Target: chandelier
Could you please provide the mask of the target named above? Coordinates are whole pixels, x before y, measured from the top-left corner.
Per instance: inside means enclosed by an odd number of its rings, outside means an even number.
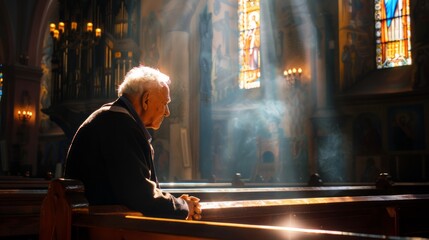
[[[99,38],[100,39],[102,32],[101,28],[98,27],[94,29],[93,23],[91,22],[86,23],[86,26],[82,27],[78,29],[78,24],[76,21],[72,21],[69,23],[69,27],[66,27],[66,23],[62,22],[58,22],[58,26],[54,23],[50,23],[49,27],[51,35],[56,42],[54,46],[58,46],[62,48],[71,48],[75,49],[81,47],[90,47],[98,43]]]

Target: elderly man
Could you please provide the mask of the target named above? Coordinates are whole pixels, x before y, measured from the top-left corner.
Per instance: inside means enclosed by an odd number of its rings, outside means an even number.
[[[90,204],[95,205],[104,205],[119,204],[124,205],[133,210],[140,211],[146,216],[185,219],[200,219],[201,210],[198,198],[186,195],[176,197],[171,194],[160,189],[153,163],[153,149],[151,145],[151,136],[146,128],[159,129],[164,118],[170,115],[168,104],[170,102],[169,77],[157,70],[143,66],[132,69],[128,72],[118,90],[119,97],[114,102],[106,104],[89,116],[79,128],[74,137],[68,151],[65,169],[65,177],[81,180],[85,186],[85,193]]]

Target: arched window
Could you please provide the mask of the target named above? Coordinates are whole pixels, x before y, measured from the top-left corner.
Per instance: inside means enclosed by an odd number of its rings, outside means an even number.
[[[239,0],[238,9],[239,27],[238,25],[239,33],[239,63],[240,67],[239,78],[239,87],[242,89],[260,88],[260,65],[261,67],[260,46],[260,0]]]
[[[376,63],[378,69],[409,65],[411,64],[411,42],[410,13],[410,5],[409,0],[375,0],[375,21],[376,43]]]

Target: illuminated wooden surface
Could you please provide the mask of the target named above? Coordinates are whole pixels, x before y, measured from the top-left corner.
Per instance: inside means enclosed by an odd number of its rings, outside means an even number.
[[[361,203],[373,203],[382,202],[384,205],[387,201],[393,204],[397,204],[403,202],[408,202],[412,201],[415,202],[416,200],[425,201],[429,200],[429,194],[418,195],[412,194],[408,194],[406,195],[391,195],[369,196],[357,196],[331,197],[309,198],[283,199],[275,199],[253,200],[231,201],[207,202],[202,202],[201,205],[203,210],[215,209],[242,208],[267,207],[283,206],[287,206],[318,205],[334,204]]]
[[[408,235],[429,237],[429,221],[424,220],[429,212],[429,194],[406,194],[402,195],[356,196],[284,199],[269,199],[234,201],[202,202],[203,220],[212,221],[281,226],[310,228],[323,230],[324,229],[354,232],[361,232],[375,234],[408,236]]]

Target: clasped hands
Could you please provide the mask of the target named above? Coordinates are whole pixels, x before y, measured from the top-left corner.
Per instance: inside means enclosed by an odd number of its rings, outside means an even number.
[[[189,212],[187,217],[186,220],[199,220],[201,219],[202,209],[201,211],[200,199],[196,197],[187,195],[188,194],[184,194],[179,197],[186,201],[188,205]]]

